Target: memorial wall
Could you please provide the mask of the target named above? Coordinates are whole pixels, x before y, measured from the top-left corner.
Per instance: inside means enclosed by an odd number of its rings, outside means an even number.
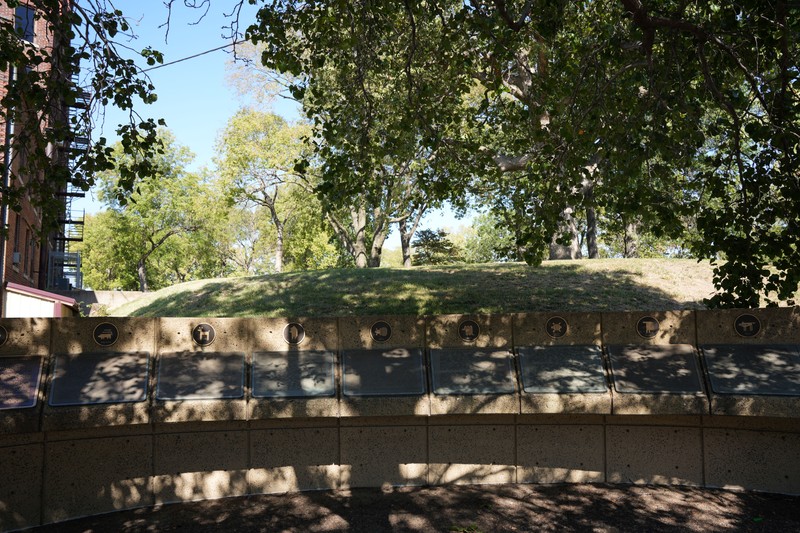
[[[108,318],[8,319],[0,321],[0,476],[0,530],[4,531],[122,509],[174,502],[262,493],[393,485],[590,482],[692,485],[800,494],[800,308],[639,313],[545,313],[478,316],[303,318],[112,319]]]

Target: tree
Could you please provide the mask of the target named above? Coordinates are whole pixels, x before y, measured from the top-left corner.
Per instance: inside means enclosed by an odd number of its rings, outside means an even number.
[[[332,0],[312,3],[278,0],[264,4],[248,34],[252,40],[265,43],[264,64],[295,77],[292,87],[296,94],[324,94],[328,77],[339,77],[364,96],[355,107],[341,101],[318,99],[311,112],[324,143],[316,154],[343,162],[322,173],[323,187],[355,193],[367,181],[380,181],[369,172],[392,146],[422,146],[435,160],[418,185],[436,198],[464,196],[468,191],[486,199],[515,226],[517,245],[535,263],[556,234],[558,244],[569,244],[577,239],[566,213],[586,220],[590,229],[596,208],[645,218],[661,234],[674,237],[684,233],[687,214],[698,212],[699,239],[690,243],[697,256],[727,261],[716,266],[715,281],[720,292],[711,305],[757,305],[764,291],[786,301],[798,289],[800,249],[800,186],[797,178],[800,149],[800,96],[797,72],[800,7],[791,2],[634,0],[510,2],[343,3]],[[375,143],[371,136],[377,94],[399,95],[386,142]],[[723,150],[707,151],[710,138]]]
[[[520,261],[522,260],[515,245],[513,232],[493,213],[489,212],[477,215],[473,220],[464,237],[463,248],[464,260],[469,263],[478,263]]]
[[[177,236],[192,234],[200,229],[204,204],[218,201],[210,196],[197,175],[185,172],[185,167],[193,156],[188,149],[176,143],[171,133],[166,130],[160,130],[158,136],[165,150],[149,162],[154,170],[153,176],[138,184],[129,201],[120,200],[125,187],[124,178],[119,170],[104,172],[98,176],[98,197],[113,213],[114,228],[118,234],[111,242],[121,239],[125,241],[126,253],[132,253],[135,258],[135,267],[139,290],[146,291],[159,286],[164,282],[155,283],[148,267],[168,245],[177,246],[173,242]],[[124,166],[128,157],[120,143],[115,148],[114,154],[119,162],[118,169]],[[168,268],[174,271],[177,263],[173,261]],[[186,247],[191,248],[191,242]]]
[[[443,230],[433,230],[425,229],[419,231],[415,240],[413,243],[415,260],[418,265],[433,265],[448,264],[462,261],[460,253],[454,243],[448,239],[448,234]]]
[[[295,162],[303,156],[304,144],[302,140],[308,133],[308,128],[302,124],[290,125],[280,117],[271,113],[247,109],[243,109],[230,119],[218,142],[219,159],[218,165],[226,192],[234,202],[241,203],[249,207],[256,206],[267,209],[275,232],[274,268],[277,273],[283,270],[287,223],[293,218],[296,205],[281,202],[282,197],[299,187],[307,196],[311,195],[311,185],[294,170]]]
[[[91,288],[98,290],[135,290],[138,286],[135,251],[133,246],[134,234],[125,224],[125,220],[117,211],[108,210],[92,215],[86,215],[85,220],[84,240],[76,247],[82,253],[82,271],[84,283]]]
[[[91,137],[92,129],[107,104],[129,112],[129,121],[118,126],[116,132],[121,141],[119,149],[130,156],[117,170],[120,193],[130,193],[138,180],[151,174],[150,158],[158,151],[157,121],[143,118],[133,109],[136,102],[150,103],[156,100],[154,88],[145,74],[127,54],[141,57],[150,65],[162,62],[161,54],[149,48],[134,53],[125,42],[132,36],[130,25],[120,11],[109,9],[106,3],[95,1],[67,2],[63,0],[29,0],[25,2],[6,0],[4,4],[10,8],[28,7],[35,10],[35,19],[45,22],[51,46],[34,46],[17,30],[14,18],[0,21],[0,70],[10,73],[0,107],[0,120],[15,127],[9,129],[6,153],[12,157],[5,163],[11,175],[0,202],[17,210],[24,195],[42,214],[42,233],[46,234],[55,229],[62,209],[60,194],[69,184],[86,191],[94,184],[96,172],[109,171],[115,164],[106,138]]]
[[[306,63],[307,71],[289,71],[279,82],[288,84],[292,96],[300,102],[314,129],[310,138],[314,149],[306,157],[302,170],[322,177],[316,188],[326,216],[341,244],[352,257],[357,267],[379,267],[384,242],[392,224],[401,225],[402,240],[406,255],[406,264],[410,264],[410,243],[419,221],[426,210],[437,203],[419,182],[429,172],[435,156],[418,141],[419,132],[403,121],[400,111],[406,103],[406,88],[390,67],[384,70],[371,67],[382,61],[390,62],[396,68],[401,68],[402,60],[391,56],[377,57],[371,47],[369,37],[373,24],[405,23],[401,17],[392,21],[349,18],[351,24],[341,25],[332,31],[328,42],[341,60],[342,69],[329,69],[322,60]],[[340,45],[348,42],[356,44],[352,50]],[[347,108],[349,114],[339,114],[334,110]],[[314,79],[313,85],[304,81]]]

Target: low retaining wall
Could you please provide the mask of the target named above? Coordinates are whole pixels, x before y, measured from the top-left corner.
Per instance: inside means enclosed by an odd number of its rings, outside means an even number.
[[[0,477],[0,530],[9,530],[117,510],[165,503],[263,493],[392,485],[589,482],[675,484],[800,493],[800,310],[794,308],[735,311],[306,319],[12,319],[0,321],[0,433]]]
[[[135,300],[147,294],[139,291],[116,291],[108,290],[104,291],[84,290],[70,290],[68,291],[53,291],[56,293],[74,299],[79,303],[81,311],[85,316],[90,316],[101,315],[109,310]]]

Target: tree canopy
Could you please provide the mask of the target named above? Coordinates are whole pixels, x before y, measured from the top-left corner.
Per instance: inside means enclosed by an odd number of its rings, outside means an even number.
[[[698,256],[718,261],[714,278],[720,293],[709,301],[713,305],[757,306],[765,294],[767,303],[792,298],[800,280],[800,227],[800,74],[798,70],[800,6],[790,1],[602,0],[589,2],[561,0],[384,2],[324,0],[313,2],[277,0],[266,2],[246,35],[266,47],[262,60],[269,67],[291,75],[293,93],[303,100],[315,125],[316,157],[325,161],[322,190],[356,194],[386,157],[405,159],[416,149],[428,158],[417,186],[436,197],[458,201],[470,193],[482,196],[515,229],[517,246],[531,263],[541,260],[543,246],[568,243],[574,216],[599,208],[646,226],[656,235],[683,236],[689,226],[697,232],[686,244]],[[343,98],[330,97],[343,90]]]
[[[791,0],[438,0],[391,2],[328,0],[265,0],[246,36],[263,50],[262,63],[280,76],[311,122],[310,148],[294,171],[314,174],[325,212],[333,218],[339,208],[354,224],[348,228],[339,220],[338,236],[358,263],[378,263],[386,227],[445,199],[460,207],[475,197],[513,232],[515,253],[534,263],[559,246],[575,251],[578,228],[585,227],[588,254],[595,255],[598,222],[624,231],[685,240],[685,250],[715,262],[716,306],[751,306],[790,300],[798,289],[800,256],[800,6]],[[133,61],[125,58],[115,38],[131,31],[123,15],[103,2],[66,3],[61,0],[32,0],[39,17],[49,22],[55,47],[38,49],[23,42],[11,20],[0,24],[0,68],[16,67],[0,112],[7,122],[38,121],[47,128],[30,128],[32,138],[13,137],[14,154],[26,153],[27,173],[38,178],[3,192],[3,201],[13,206],[25,192],[45,206],[68,180],[85,189],[94,182],[93,172],[113,168],[112,150],[102,138],[74,154],[72,168],[49,147],[67,148],[89,131],[97,106],[112,104],[131,111],[131,121],[118,129],[127,164],[117,167],[120,203],[142,176],[157,174],[158,139],[155,121],[141,120],[133,111],[134,100],[153,101],[153,87]],[[86,112],[70,119],[58,110],[87,98],[81,86],[91,86]],[[138,53],[151,65],[161,61],[160,53],[148,48]],[[84,66],[83,83],[75,84],[78,65]]]

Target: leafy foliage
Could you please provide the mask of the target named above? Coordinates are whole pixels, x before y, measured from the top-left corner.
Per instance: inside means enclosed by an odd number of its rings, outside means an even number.
[[[150,161],[155,174],[137,186],[129,201],[119,200],[125,188],[123,175],[118,169],[126,165],[127,156],[121,143],[115,146],[115,155],[119,163],[117,170],[99,174],[98,198],[109,207],[110,213],[97,218],[92,222],[109,224],[109,228],[93,228],[91,223],[87,229],[89,243],[85,252],[85,263],[98,272],[98,276],[91,276],[86,280],[95,282],[94,288],[105,288],[100,272],[114,272],[106,278],[113,288],[118,284],[123,284],[121,288],[145,291],[188,279],[206,277],[214,271],[197,258],[211,254],[214,242],[207,238],[204,224],[211,221],[204,214],[207,204],[216,202],[197,174],[186,173],[185,168],[193,156],[188,149],[177,144],[169,130],[159,130],[158,135],[164,149],[159,157]],[[99,241],[98,236],[104,236],[107,240]],[[130,280],[135,278],[137,287]],[[114,271],[109,269],[115,262]]]
[[[599,210],[647,226],[655,238],[685,238],[694,255],[717,261],[715,280],[720,293],[708,302],[716,306],[755,306],[767,294],[767,303],[790,299],[798,287],[800,187],[800,96],[798,71],[800,8],[793,2],[636,0],[497,2],[456,2],[451,0],[393,3],[273,0],[264,4],[247,36],[265,46],[264,65],[291,75],[293,91],[315,123],[315,156],[323,161],[321,192],[332,198],[366,193],[381,180],[375,171],[388,161],[406,161],[418,149],[427,158],[416,185],[434,198],[462,202],[471,194],[498,214],[515,233],[515,247],[530,263],[538,263],[546,246],[571,239],[566,217]]]
[[[414,256],[416,264],[421,265],[437,265],[454,263],[462,261],[459,251],[453,242],[448,239],[448,234],[443,230],[434,230],[424,229],[417,232],[417,236],[413,242]]]
[[[131,35],[131,28],[122,13],[99,1],[65,2],[61,0],[4,1],[9,8],[29,7],[35,9],[35,18],[46,30],[49,46],[41,41],[46,35],[37,35],[38,46],[24,40],[13,19],[0,21],[0,70],[11,73],[0,107],[0,119],[7,124],[15,124],[8,142],[13,161],[7,162],[12,178],[2,192],[2,203],[18,210],[23,196],[42,212],[42,234],[54,230],[63,207],[58,194],[70,184],[85,191],[95,183],[95,172],[108,171],[115,166],[114,155],[105,138],[91,138],[92,127],[106,104],[129,111],[130,121],[117,127],[121,150],[131,157],[117,167],[120,199],[133,190],[138,180],[155,172],[150,160],[161,150],[156,127],[164,121],[143,118],[133,110],[135,102],[152,103],[156,98],[154,87],[142,70],[127,55],[130,50],[121,40]],[[162,54],[150,48],[137,53],[150,65],[162,62]]]

